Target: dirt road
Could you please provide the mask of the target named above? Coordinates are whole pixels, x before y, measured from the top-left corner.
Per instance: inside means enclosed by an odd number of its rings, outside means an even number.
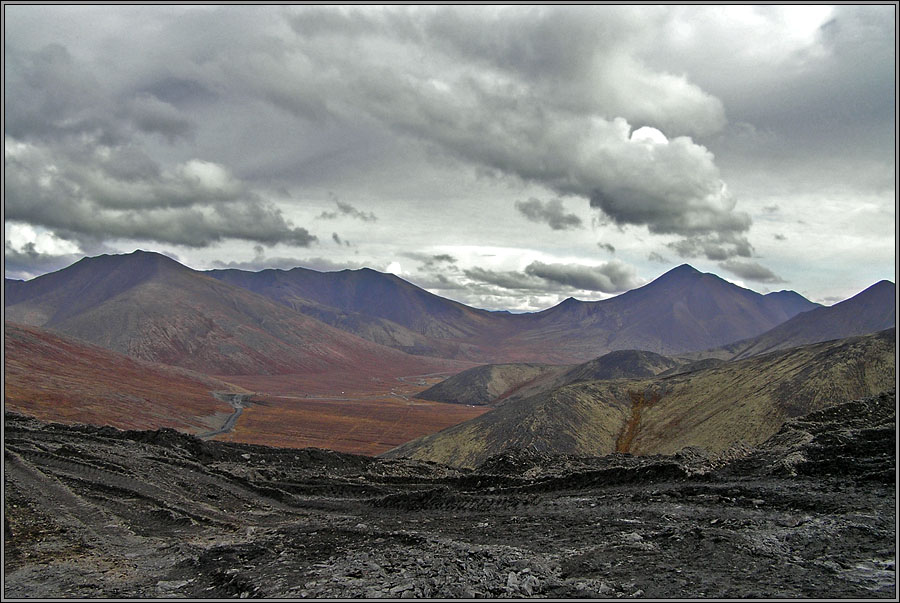
[[[217,392],[213,392],[214,397],[219,400],[230,404],[234,410],[226,419],[221,428],[197,435],[198,438],[208,439],[221,434],[230,432],[234,427],[244,408],[249,406],[252,394]]]

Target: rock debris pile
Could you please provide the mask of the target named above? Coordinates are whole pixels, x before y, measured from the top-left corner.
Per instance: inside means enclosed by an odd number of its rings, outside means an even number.
[[[204,441],[169,430],[145,432],[47,424],[18,415],[5,415],[5,597],[379,598],[668,597],[895,597],[895,393],[840,405],[792,421],[758,450],[737,445],[718,457],[693,448],[670,457],[634,457],[623,453],[600,458],[549,456],[526,450],[510,450],[471,471],[407,460],[386,460],[312,449],[294,450]]]

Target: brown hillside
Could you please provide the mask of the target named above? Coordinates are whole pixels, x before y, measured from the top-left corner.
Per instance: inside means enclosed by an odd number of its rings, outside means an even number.
[[[229,405],[213,398],[212,391],[247,392],[238,386],[186,370],[138,360],[36,328],[6,322],[4,326],[5,378],[5,409],[34,416],[46,421],[108,425],[123,429],[153,429],[169,427],[190,433],[206,432],[219,425],[233,411]]]

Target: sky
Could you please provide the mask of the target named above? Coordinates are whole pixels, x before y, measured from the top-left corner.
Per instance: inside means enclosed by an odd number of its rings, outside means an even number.
[[[164,253],[193,268],[370,268],[391,272],[436,294],[489,310],[542,310],[570,297],[597,301],[636,287],[685,262],[761,293],[790,289],[824,305],[846,299],[881,279],[895,280],[896,208],[895,5],[783,6],[261,6],[4,6],[4,180],[5,276],[26,279],[67,266],[85,256],[145,249]]]

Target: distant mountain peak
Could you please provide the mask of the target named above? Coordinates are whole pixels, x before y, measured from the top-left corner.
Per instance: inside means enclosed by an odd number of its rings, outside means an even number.
[[[651,282],[664,283],[685,281],[690,282],[694,282],[704,274],[689,264],[682,264],[662,274]]]
[[[674,268],[667,273],[670,274],[675,273],[684,274],[701,274],[701,272],[689,264],[685,263]]]
[[[86,256],[75,263],[90,262],[116,262],[131,261],[129,262],[139,261],[143,262],[150,261],[163,261],[181,265],[178,261],[168,256],[158,252],[137,249],[130,253],[112,254],[100,254],[96,256]]]

